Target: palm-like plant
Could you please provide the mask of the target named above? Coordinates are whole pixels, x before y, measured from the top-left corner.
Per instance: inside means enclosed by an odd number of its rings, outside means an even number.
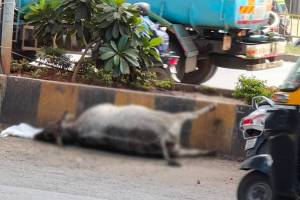
[[[142,44],[137,47],[139,50],[139,57],[141,64],[143,68],[147,69],[153,65],[153,58],[158,61],[162,62],[159,51],[158,50],[156,47],[162,43],[162,39],[158,37],[150,40],[149,39],[144,37],[144,38],[141,39]]]
[[[104,38],[107,42],[106,47],[100,48],[100,59],[105,61],[105,70],[114,72],[112,73],[117,76],[121,74],[135,74],[135,69],[140,69],[144,70],[153,65],[153,58],[159,61],[161,61],[159,53],[155,47],[161,43],[161,38],[155,38],[151,39],[151,32],[142,25],[142,18],[140,17],[140,13],[138,9],[135,5],[126,5],[124,0],[103,0],[103,3],[96,5],[96,8],[99,9],[98,15],[95,15],[95,31],[105,32]]]
[[[61,4],[61,7],[64,14],[64,19],[67,24],[70,25],[71,29],[71,33],[74,34],[76,33],[83,42],[86,47],[90,41],[88,38],[90,34],[90,27],[92,16],[94,12],[94,7],[97,1],[100,1],[98,0],[63,0]]]
[[[56,38],[63,33],[64,25],[68,25],[69,29],[72,29],[71,33],[76,33],[85,44],[85,50],[80,59],[75,67],[72,81],[76,81],[76,77],[81,68],[85,57],[89,49],[97,50],[94,52],[99,52],[100,56],[95,56],[99,59],[103,61],[105,70],[112,72],[116,76],[123,74],[135,74],[135,70],[146,69],[152,65],[151,57],[160,60],[159,54],[155,47],[162,41],[158,38],[151,39],[151,34],[142,25],[142,19],[139,11],[136,6],[129,4],[125,4],[125,0],[39,0],[38,2],[29,6],[30,11],[25,17],[35,28],[35,37],[40,40],[46,38],[50,38],[53,42],[53,47],[56,47]]]
[[[62,17],[62,13],[59,11],[60,7],[60,0],[39,0],[39,1],[28,6],[29,10],[29,11],[24,17],[30,24],[34,26],[34,35],[39,41],[43,41],[46,45],[48,41],[52,41],[52,45],[55,49],[57,47],[56,40],[58,36],[62,35],[63,31]]]
[[[94,16],[94,26],[96,30],[100,30],[104,31],[105,40],[118,39],[124,35],[131,35],[133,32],[133,27],[141,22],[139,11],[137,10],[136,6],[132,5],[126,5],[124,0],[102,0],[102,3],[96,4],[97,12]]]
[[[140,68],[139,58],[139,54],[138,50],[130,46],[130,41],[128,36],[124,35],[120,39],[117,44],[113,41],[112,41],[105,47],[101,47],[100,50],[100,59],[104,60],[105,61],[105,65],[104,67],[106,71],[112,71],[114,76],[118,76],[121,74],[130,74],[131,70],[133,70],[136,68]]]

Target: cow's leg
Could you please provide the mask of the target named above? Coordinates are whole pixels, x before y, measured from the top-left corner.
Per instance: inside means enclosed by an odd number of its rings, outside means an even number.
[[[162,140],[161,143],[162,152],[164,157],[167,162],[168,165],[171,166],[179,167],[181,166],[180,163],[178,163],[175,159],[171,158],[169,150],[167,146],[167,142],[166,140]]]
[[[59,146],[63,146],[64,145],[61,133],[57,133],[59,134],[56,134],[56,144]]]
[[[65,133],[66,135],[67,131],[65,129],[60,127],[55,133],[53,133],[55,138],[55,142],[57,145],[62,147],[63,145],[64,147],[63,137]]]
[[[213,156],[217,154],[215,153],[217,152],[208,150],[194,149],[189,149],[179,148],[176,153],[178,157],[191,157],[189,158],[204,156]]]

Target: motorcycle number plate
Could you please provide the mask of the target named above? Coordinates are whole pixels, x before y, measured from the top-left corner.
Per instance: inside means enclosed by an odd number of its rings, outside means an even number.
[[[246,141],[245,150],[248,150],[254,148],[257,141],[257,138],[252,138],[254,139],[250,139]]]

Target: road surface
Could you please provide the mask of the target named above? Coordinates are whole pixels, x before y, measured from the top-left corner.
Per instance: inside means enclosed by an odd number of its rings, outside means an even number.
[[[238,182],[243,173],[237,169],[240,163],[213,158],[179,159],[184,166],[180,168],[174,168],[166,166],[164,160],[128,156],[98,151],[82,149],[75,147],[58,147],[50,144],[46,144],[24,139],[14,138],[0,138],[0,188],[1,200],[105,200],[201,200],[231,200],[235,199],[235,193]]]
[[[287,76],[294,65],[295,64],[290,62],[286,62],[280,67],[264,70],[256,71],[236,70],[232,69],[218,68],[216,74],[208,81],[202,84],[206,86],[232,90],[235,88],[237,82],[240,75],[244,75],[248,77],[254,76],[255,77],[260,80],[264,80],[268,86],[275,86],[277,87],[281,85]]]

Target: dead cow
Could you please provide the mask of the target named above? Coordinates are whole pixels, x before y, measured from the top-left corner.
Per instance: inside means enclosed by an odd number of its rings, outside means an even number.
[[[134,153],[144,155],[161,155],[165,158],[169,165],[179,165],[173,158],[181,156],[187,156],[208,154],[210,152],[198,150],[184,150],[180,145],[180,134],[183,124],[188,120],[196,119],[201,115],[206,113],[214,109],[214,105],[211,105],[197,111],[189,112],[171,113],[160,111],[152,110],[145,107],[136,105],[118,106],[110,104],[100,104],[87,110],[76,120],[70,120],[68,116],[63,119],[60,124],[59,130],[55,129],[51,130],[46,129],[45,131],[35,136],[35,139],[56,142],[60,144],[77,144],[88,147],[99,148],[107,148],[124,152]]]

